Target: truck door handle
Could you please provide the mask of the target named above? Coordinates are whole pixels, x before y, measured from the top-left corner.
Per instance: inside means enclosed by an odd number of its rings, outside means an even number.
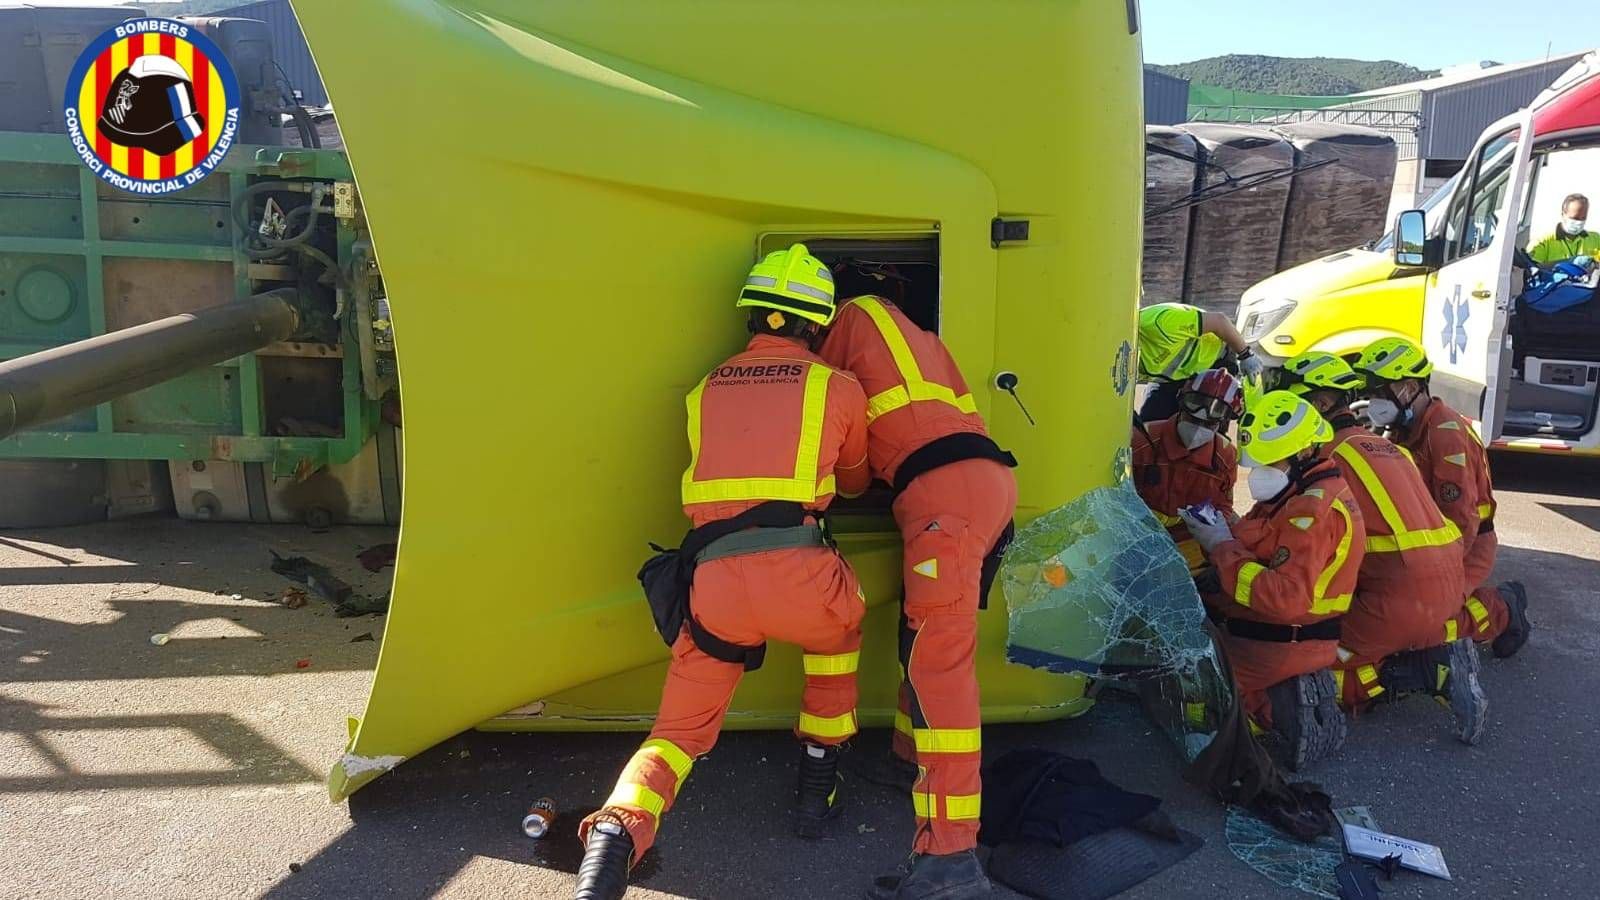
[[[1489,299],[1492,295],[1492,291],[1485,289],[1479,289],[1471,292],[1471,296],[1478,299]]]

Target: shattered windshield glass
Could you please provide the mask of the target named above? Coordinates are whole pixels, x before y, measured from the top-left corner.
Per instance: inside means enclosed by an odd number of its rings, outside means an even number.
[[[1138,693],[1146,713],[1176,745],[1186,762],[1192,762],[1209,746],[1231,710],[1234,695],[1215,647],[1205,628],[1206,613],[1182,554],[1126,479],[1114,487],[1093,490],[1065,506],[1042,515],[1019,530],[1002,563],[1000,578],[1009,614],[1008,659],[1012,662],[1057,673],[1079,673],[1123,684]],[[1308,845],[1292,839],[1247,810],[1231,808],[1226,832],[1231,850],[1245,862],[1280,885],[1323,896],[1336,896],[1333,870],[1340,860],[1338,844],[1330,837]]]
[[[1155,719],[1190,760],[1209,743],[1217,721],[1231,702],[1211,640],[1204,630],[1205,612],[1183,557],[1127,481],[1114,488],[1092,490],[1074,502],[1039,517],[1019,532],[1007,553],[1000,575],[1009,613],[1009,661],[1058,673],[1082,673],[1134,683]]]

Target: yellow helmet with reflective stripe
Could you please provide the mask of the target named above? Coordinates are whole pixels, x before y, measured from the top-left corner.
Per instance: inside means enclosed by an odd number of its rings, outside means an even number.
[[[1316,390],[1356,391],[1365,387],[1365,379],[1342,358],[1331,353],[1319,351],[1309,351],[1288,359],[1277,377],[1275,386],[1302,396]]]
[[[834,280],[828,267],[810,253],[805,244],[797,243],[785,250],[769,253],[751,269],[737,303],[736,307],[759,307],[779,310],[825,326],[831,323],[836,313]]]
[[[1252,404],[1240,420],[1238,441],[1241,465],[1248,467],[1264,466],[1293,457],[1309,447],[1330,442],[1334,435],[1333,429],[1309,402],[1294,393],[1280,390],[1265,394]]]
[[[1385,381],[1396,381],[1409,378],[1426,378],[1434,369],[1422,348],[1408,339],[1398,337],[1386,337],[1373,342],[1364,349],[1355,366],[1358,371],[1370,377]]]

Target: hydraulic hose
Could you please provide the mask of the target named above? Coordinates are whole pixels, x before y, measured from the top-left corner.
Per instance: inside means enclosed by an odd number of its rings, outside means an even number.
[[[201,367],[212,365],[291,337],[298,326],[295,289],[285,287],[241,301],[157,320],[0,363],[0,440],[21,429],[48,422],[155,385]]]

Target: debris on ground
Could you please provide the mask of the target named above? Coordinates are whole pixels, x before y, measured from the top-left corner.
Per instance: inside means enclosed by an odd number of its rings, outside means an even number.
[[[367,571],[376,573],[389,566],[394,565],[398,544],[391,542],[375,545],[359,552],[356,556],[357,559]]]
[[[149,639],[151,644],[158,646],[162,646],[168,643],[171,639],[169,634],[165,633],[157,633],[151,635]]]
[[[350,639],[349,643],[365,642],[370,642],[375,640],[372,632],[365,632],[351,639]]]
[[[296,660],[295,665],[295,669],[305,669],[310,667],[311,662],[310,658],[304,658]]]
[[[376,597],[364,597],[360,595],[353,595],[348,599],[335,607],[335,614],[339,617],[346,617],[383,614],[388,611],[390,597],[387,593]]]
[[[280,604],[290,609],[297,609],[306,605],[307,601],[307,595],[305,590],[298,588],[290,588],[285,590],[279,601]]]
[[[313,594],[334,606],[336,615],[342,617],[386,613],[389,603],[388,595],[368,598],[360,595],[346,582],[334,575],[327,567],[298,556],[285,557],[269,550],[273,558],[270,568],[274,572],[283,576],[298,585],[303,585]]]
[[[1397,866],[1445,880],[1452,880],[1441,851],[1437,846],[1350,824],[1343,824],[1344,842],[1351,856],[1384,864],[1388,872]]]

